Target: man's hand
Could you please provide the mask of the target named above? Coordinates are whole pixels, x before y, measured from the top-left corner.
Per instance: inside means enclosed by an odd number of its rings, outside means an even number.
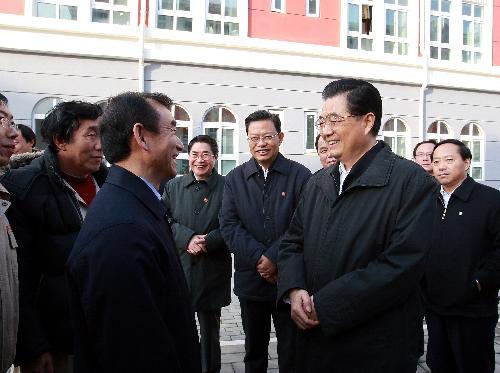
[[[198,255],[202,253],[206,253],[207,252],[206,247],[205,236],[207,235],[194,235],[189,242],[187,246],[186,251],[191,255]]]
[[[257,263],[256,268],[257,271],[261,276],[263,278],[267,281],[274,284],[277,282],[277,266],[270,260],[266,257],[266,256],[262,255],[261,256]]]
[[[315,309],[313,300],[306,290],[302,289],[294,289],[289,291],[289,295],[291,304],[291,317],[300,329],[304,330],[313,328],[319,325]]]
[[[39,356],[34,360],[26,363],[21,363],[20,367],[22,373],[53,373],[53,366],[52,357],[49,352],[45,352]]]

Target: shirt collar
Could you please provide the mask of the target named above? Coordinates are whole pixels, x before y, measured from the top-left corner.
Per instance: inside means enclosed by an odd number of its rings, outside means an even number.
[[[288,160],[280,153],[278,153],[277,157],[267,171],[276,171],[282,174],[287,175],[289,171],[290,164]],[[254,158],[252,158],[247,162],[244,170],[245,176],[248,179],[252,175],[256,173],[263,172],[262,168]]]
[[[218,175],[217,170],[214,168],[211,173],[209,177],[205,180],[198,181],[192,171],[187,175],[184,176],[183,185],[186,188],[193,184],[193,183],[200,182],[204,182],[208,185],[209,189],[213,189],[214,185],[215,187],[217,183],[217,176],[215,175]]]
[[[161,200],[161,196],[158,190],[149,182],[144,178],[142,177],[140,177],[145,183],[153,192],[158,199],[159,200]]]

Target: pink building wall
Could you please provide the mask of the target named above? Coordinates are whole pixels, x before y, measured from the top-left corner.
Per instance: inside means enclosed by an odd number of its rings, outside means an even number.
[[[0,13],[5,13],[21,15],[24,14],[24,0],[0,0]]]
[[[306,0],[286,0],[286,4],[285,13],[275,12],[271,11],[271,0],[249,0],[248,37],[287,41],[334,46],[339,46],[340,26],[340,0],[320,0],[320,4],[319,17],[314,17],[306,16]]]
[[[493,34],[492,41],[493,39],[492,52],[492,59],[493,65],[500,66],[500,0],[494,0],[493,9],[493,31],[492,29]]]

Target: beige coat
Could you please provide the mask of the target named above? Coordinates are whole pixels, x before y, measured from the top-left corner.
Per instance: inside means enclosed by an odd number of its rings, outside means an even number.
[[[9,198],[9,194],[5,188],[0,183],[0,344],[0,373],[6,372],[14,361],[16,346],[16,340],[18,324],[19,308],[18,287],[17,244],[9,223],[5,215],[6,211],[10,205]]]

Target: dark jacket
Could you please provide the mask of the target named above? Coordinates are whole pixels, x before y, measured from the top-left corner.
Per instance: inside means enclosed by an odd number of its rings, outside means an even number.
[[[67,263],[71,300],[71,308],[75,334],[75,373],[96,373],[163,372],[188,373],[201,372],[197,331],[186,283],[169,226],[166,208],[144,181],[130,172],[118,166],[113,166],[105,183],[93,202]]]
[[[430,244],[432,192],[436,186],[431,177],[419,166],[392,153],[387,145],[380,141],[353,166],[343,185],[343,192],[339,195],[339,164],[315,174],[308,184],[280,248],[278,267],[280,275],[278,286],[278,299],[282,299],[290,289],[299,288],[306,289],[313,297],[320,326],[299,334],[297,344],[302,344],[304,353],[301,357],[304,372],[375,372],[394,373],[415,372],[417,361],[417,334],[419,323],[419,310],[418,285],[423,273],[425,254]]]
[[[273,262],[277,264],[278,249],[280,245],[282,236],[287,229],[304,187],[311,174],[308,168],[279,154],[271,167],[265,181],[261,168],[253,158],[232,170],[226,177],[223,201],[220,216],[220,225],[222,234],[226,243],[235,257],[234,292],[238,297],[260,301],[274,301],[276,297],[276,286],[262,279],[256,270],[256,265],[262,254]]]
[[[198,182],[192,172],[187,175],[170,180],[167,185],[163,197],[171,218],[171,225],[176,245],[183,267],[190,291],[192,303],[195,310],[210,310],[219,309],[229,304],[231,299],[231,277],[232,273],[231,256],[222,238],[219,228],[218,216],[221,206],[225,179],[214,170],[207,180]],[[186,248],[194,234],[206,234],[206,244],[207,252],[194,256],[187,253]]]
[[[445,210],[441,193],[437,190],[433,197],[436,207],[434,223],[435,229],[423,283],[423,291],[427,307],[438,314],[471,317],[483,317],[497,315],[498,291],[500,287],[500,191],[478,183],[468,176],[464,181],[453,193]],[[475,281],[477,278],[482,288],[480,294]]]
[[[7,171],[0,181],[11,193],[12,204],[7,213],[19,246],[18,252],[20,293],[20,314],[16,361],[29,361],[47,351],[66,353],[73,353],[73,340],[69,315],[67,282],[64,275],[64,266],[82,223],[82,218],[78,203],[73,192],[66,186],[61,178],[56,154],[48,148],[41,157],[35,159],[28,165],[21,168]],[[107,167],[103,166],[94,176],[99,186],[103,183],[107,173]]]

